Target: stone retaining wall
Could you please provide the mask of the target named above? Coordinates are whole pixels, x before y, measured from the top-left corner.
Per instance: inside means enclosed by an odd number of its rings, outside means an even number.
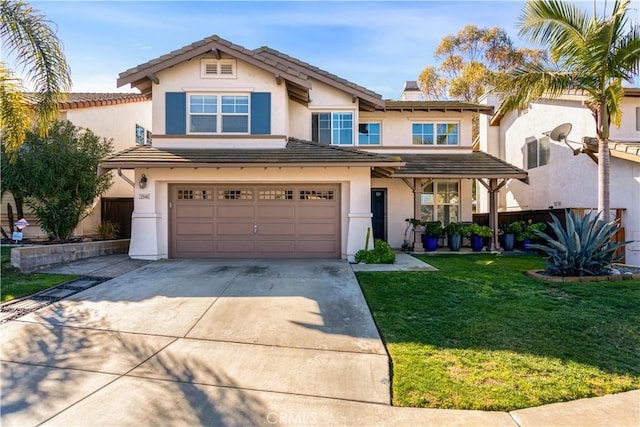
[[[11,264],[22,272],[26,273],[49,267],[53,265],[85,258],[108,255],[128,253],[130,241],[130,239],[123,239],[121,240],[114,240],[74,243],[47,245],[28,246],[12,248],[11,253]]]

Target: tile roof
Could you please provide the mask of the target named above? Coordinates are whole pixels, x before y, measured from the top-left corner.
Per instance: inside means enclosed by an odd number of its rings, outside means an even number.
[[[610,141],[609,146],[610,152],[612,156],[640,163],[640,141]]]
[[[502,160],[483,152],[474,152],[461,154],[403,154],[399,155],[406,165],[399,168],[393,173],[392,177],[414,177],[437,178],[500,178],[518,179],[527,182],[528,173]]]
[[[127,103],[149,101],[150,99],[143,95],[136,93],[85,93],[74,92],[66,94],[66,101],[60,102],[58,107],[62,110],[81,108],[100,106],[115,105]]]
[[[393,167],[403,165],[402,161],[397,157],[377,154],[354,149],[320,144],[293,138],[289,138],[286,148],[276,149],[161,149],[146,145],[136,146],[117,153],[103,160],[99,166],[103,169],[130,168],[141,167],[166,167],[223,166],[258,165],[262,166],[275,165],[358,165]]]
[[[494,108],[488,105],[479,104],[457,101],[407,101],[385,100],[384,103],[384,107],[377,109],[387,111],[456,111],[460,112],[465,111],[477,112],[487,114],[493,114]]]
[[[381,95],[362,86],[356,84],[329,72],[298,59],[285,54],[269,47],[264,46],[255,50],[260,55],[273,58],[290,63],[303,68],[306,73],[310,75],[316,74],[317,75],[323,76],[343,85],[354,90],[365,94],[382,102],[381,99]]]
[[[308,74],[315,74],[315,78],[324,78],[330,84],[342,89],[348,88],[355,95],[361,97],[375,105],[383,104],[380,95],[363,87],[309,64],[266,47],[250,50],[213,35],[156,58],[120,73],[117,83],[119,87],[129,83],[133,85],[138,84],[142,81],[150,79],[153,74],[194,57],[214,51],[219,50],[237,58],[251,63],[294,83],[309,89],[311,85]],[[143,92],[149,91],[151,86],[147,85],[142,88]]]

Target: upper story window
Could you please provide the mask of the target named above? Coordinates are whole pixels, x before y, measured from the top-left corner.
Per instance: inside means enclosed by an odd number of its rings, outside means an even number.
[[[526,139],[526,163],[527,169],[531,169],[548,164],[550,155],[550,142],[548,137],[538,139],[531,137]]]
[[[236,61],[233,59],[217,59],[207,58],[201,60],[201,78],[236,78]]]
[[[136,144],[140,145],[144,145],[145,143],[145,128],[141,126],[136,124],[135,127],[135,138]]]
[[[189,96],[189,133],[249,133],[249,97],[245,95],[207,95],[193,94]]]
[[[414,123],[412,126],[412,143],[418,145],[459,145],[459,124],[455,123]]]
[[[359,145],[379,145],[381,142],[381,127],[380,123],[359,123],[358,142]]]
[[[340,145],[353,145],[353,113],[349,112],[334,112],[332,113],[312,113],[312,140],[320,143]]]
[[[640,107],[636,107],[636,130],[640,131]]]

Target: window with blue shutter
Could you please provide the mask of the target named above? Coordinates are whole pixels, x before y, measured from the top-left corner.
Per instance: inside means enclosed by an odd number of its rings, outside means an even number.
[[[182,135],[186,134],[186,120],[187,116],[186,103],[186,93],[182,92],[167,92],[165,95],[165,133],[168,135]]]
[[[253,92],[251,95],[251,134],[271,134],[271,93],[267,92]]]

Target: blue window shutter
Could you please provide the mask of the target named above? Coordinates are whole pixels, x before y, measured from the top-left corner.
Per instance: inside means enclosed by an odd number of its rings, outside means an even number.
[[[271,92],[253,92],[251,95],[251,134],[271,134]]]
[[[186,93],[182,92],[167,92],[165,95],[165,133],[168,135],[182,135],[186,134]]]

